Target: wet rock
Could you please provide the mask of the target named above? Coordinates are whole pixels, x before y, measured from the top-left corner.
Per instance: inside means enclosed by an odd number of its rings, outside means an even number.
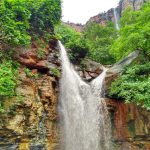
[[[20,74],[19,75],[18,87],[16,88],[16,92],[22,97],[14,97],[10,100],[6,100],[4,105],[5,105],[6,114],[1,114],[0,129],[0,150],[10,149],[27,150],[33,149],[48,150],[52,150],[52,146],[57,140],[57,132],[56,121],[57,117],[56,113],[57,97],[57,82],[55,78],[47,75],[41,75],[40,77],[33,79],[29,78],[24,72],[24,69],[19,69]],[[46,146],[51,142],[50,148]],[[36,74],[37,70],[36,69],[32,71]]]
[[[103,70],[103,66],[100,64],[95,62],[88,59],[84,60],[83,64],[82,62],[83,68],[81,66],[79,67],[80,66],[75,66],[75,68],[78,72],[81,77],[86,81],[90,81],[95,78],[100,74],[101,74],[101,73]]]
[[[110,113],[112,124],[113,137],[115,142],[119,144],[118,150],[142,150],[149,150],[150,148],[150,142],[149,144],[150,136],[150,112],[131,103],[130,104],[126,104],[122,101],[116,100],[106,99],[107,105]]]

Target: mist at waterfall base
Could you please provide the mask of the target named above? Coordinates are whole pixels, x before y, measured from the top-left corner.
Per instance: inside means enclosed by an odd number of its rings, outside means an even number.
[[[60,95],[59,100],[58,109],[60,120],[60,149],[63,150],[112,150],[110,139],[111,137],[110,124],[110,120],[108,116],[108,113],[104,99],[102,97],[102,93],[103,83],[106,73],[107,69],[104,68],[104,71],[95,79],[91,83],[87,83],[83,81],[74,69],[73,65],[69,61],[66,51],[63,45],[59,42],[61,56],[62,64],[62,76],[60,82]]]

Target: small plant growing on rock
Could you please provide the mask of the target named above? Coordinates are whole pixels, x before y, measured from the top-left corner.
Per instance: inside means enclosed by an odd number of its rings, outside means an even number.
[[[37,74],[32,73],[32,71],[30,69],[26,68],[24,70],[28,78],[29,77],[30,77],[35,79],[39,77],[39,75]]]
[[[37,52],[37,57],[40,59],[44,58],[46,55],[45,50],[43,48],[39,48]]]
[[[60,75],[61,75],[59,70],[56,68],[51,68],[50,71],[50,73],[56,77],[60,77]]]

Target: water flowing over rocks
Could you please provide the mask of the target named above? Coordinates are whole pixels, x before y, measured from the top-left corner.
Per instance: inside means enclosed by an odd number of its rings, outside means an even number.
[[[60,82],[60,96],[58,106],[58,110],[60,118],[60,149],[63,150],[92,150],[90,149],[97,150],[111,150],[112,146],[110,142],[111,135],[110,132],[110,125],[109,118],[105,101],[102,98],[102,93],[103,83],[106,73],[107,69],[102,68],[104,71],[96,78],[89,84],[88,84],[82,80],[74,69],[72,65],[69,61],[66,51],[63,45],[59,41],[62,64],[62,76]]]

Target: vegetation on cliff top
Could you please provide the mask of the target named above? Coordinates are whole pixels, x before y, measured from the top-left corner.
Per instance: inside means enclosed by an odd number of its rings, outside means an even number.
[[[91,23],[87,24],[87,25],[84,31],[84,37],[89,46],[89,50],[88,57],[94,61],[98,62],[105,65],[108,64],[113,64],[115,62],[115,58],[114,60],[113,55],[110,54],[109,50],[115,38],[116,40],[117,36],[117,33],[113,23],[112,22],[108,22],[106,26],[103,26],[95,23]]]
[[[136,50],[140,50],[141,52],[141,53],[145,54],[146,59],[147,58],[150,57],[150,3],[148,2],[149,3],[145,3],[142,8],[138,11],[134,11],[129,8],[124,12],[120,22],[121,24],[121,28],[119,34],[119,36],[112,45],[110,51],[113,56],[115,56],[116,60],[118,60],[123,57],[127,55],[131,52]]]
[[[127,67],[120,77],[115,80],[112,84],[110,90],[110,96],[114,97],[115,98],[123,99],[127,102],[133,102],[143,106],[144,107],[150,110],[150,62],[149,64],[150,58],[150,3],[146,3],[139,11],[133,11],[129,9],[125,11],[121,19],[121,26],[120,35],[113,44],[111,48],[111,54],[113,54],[117,60],[125,56],[131,52],[135,50],[140,50],[140,55],[136,63],[137,64],[131,64],[133,65]]]
[[[28,45],[31,41],[31,36],[34,34],[44,37],[47,33],[47,31],[49,35],[53,33],[53,29],[55,24],[56,24],[60,21],[61,13],[61,4],[60,0],[10,0],[1,0],[0,3],[0,30],[1,32],[0,37],[1,43],[12,46],[24,45]]]
[[[11,96],[15,95],[15,88],[17,83],[16,74],[17,74],[17,70],[14,64],[14,53],[13,53],[15,49],[21,46],[27,46],[31,43],[31,39],[34,38],[41,38],[41,37],[46,40],[51,38],[54,34],[54,26],[60,22],[61,14],[61,1],[59,0],[5,0],[1,0],[0,3],[0,77],[1,75],[0,82],[0,96]],[[9,52],[9,56],[8,58],[8,54]],[[40,56],[42,55],[40,52]]]
[[[85,28],[83,32],[81,33],[78,32],[67,24],[61,24],[56,28],[56,32],[61,41],[65,44],[66,48],[71,49],[69,52],[70,58],[72,62],[79,62],[79,58],[82,59],[85,57],[87,57],[94,61],[104,64],[111,64],[115,62],[115,60],[111,54],[109,52],[110,47],[117,35],[113,23],[109,23],[105,26],[100,25],[95,23],[89,23]]]
[[[75,63],[79,63],[81,60],[82,59],[86,56],[89,50],[88,46],[84,38],[83,37],[82,33],[77,32],[77,31],[68,25],[63,23],[62,23],[56,27],[55,30],[57,34],[57,35],[62,42],[66,47],[66,48],[70,49],[69,53],[69,57],[72,62]]]

